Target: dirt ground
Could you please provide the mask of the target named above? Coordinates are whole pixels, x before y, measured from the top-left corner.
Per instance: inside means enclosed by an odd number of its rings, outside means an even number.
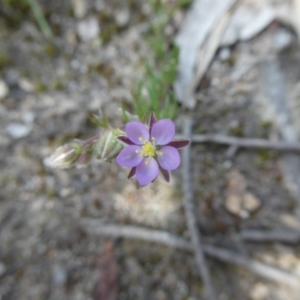
[[[122,101],[132,101],[131,91],[142,76],[144,62],[154,58],[145,38],[148,21],[155,17],[147,1],[86,1],[88,7],[81,18],[75,15],[71,1],[44,2],[44,8],[55,35],[51,42],[43,37],[29,11],[0,12],[0,80],[8,90],[0,100],[0,253],[0,300],[7,300],[88,300],[138,299],[160,300],[171,299],[185,300],[204,299],[204,288],[192,255],[162,245],[124,239],[110,239],[88,234],[80,223],[82,219],[90,218],[99,220],[99,224],[128,224],[164,230],[189,238],[182,201],[182,181],[180,169],[172,173],[172,181],[168,184],[160,179],[145,188],[137,189],[133,182],[127,180],[127,171],[112,163],[105,163],[94,160],[84,169],[55,170],[45,167],[43,161],[61,144],[74,138],[88,139],[99,131],[88,119],[102,107],[114,127],[123,124],[119,108]],[[198,223],[205,242],[226,248],[300,276],[300,246],[281,243],[249,243],[240,239],[240,232],[247,229],[270,230],[299,230],[298,201],[286,169],[288,156],[275,151],[238,149],[233,155],[228,155],[228,146],[194,143],[192,147],[192,175]],[[283,85],[295,132],[299,136],[300,70],[300,51],[295,34],[289,27],[275,22],[253,40],[239,43],[229,49],[230,54],[225,60],[220,49],[197,93],[197,105],[194,111],[180,108],[176,122],[178,133],[182,132],[183,117],[189,115],[193,120],[193,133],[198,134],[212,133],[279,140],[282,133],[271,108],[269,92],[273,90],[264,71],[275,64],[283,79]],[[297,300],[300,296],[300,288],[262,279],[248,270],[207,258],[219,300],[231,300]],[[230,201],[230,183],[234,175],[245,187],[244,192],[250,192],[259,206],[232,214],[226,207]],[[80,35],[80,25],[97,20],[99,25],[97,39]],[[171,32],[176,33],[185,11],[181,11],[174,19]],[[290,36],[290,43],[283,47],[278,41],[282,32]]]

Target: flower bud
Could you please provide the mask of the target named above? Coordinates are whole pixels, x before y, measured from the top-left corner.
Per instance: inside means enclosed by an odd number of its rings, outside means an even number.
[[[111,129],[104,132],[104,133],[94,145],[94,152],[97,158],[102,159],[106,161],[110,161],[116,157],[124,147],[124,145],[118,141],[117,137],[124,134],[125,133],[118,129]]]
[[[93,152],[88,148],[84,150],[87,150],[85,151],[84,151],[77,161],[76,160],[75,167],[78,168],[82,168],[87,166],[87,165],[91,160],[93,156]]]
[[[66,144],[57,148],[53,154],[48,158],[46,159],[45,164],[50,167],[55,168],[61,168],[59,169],[69,168],[73,166],[82,154],[82,142],[78,140],[73,140],[75,141]]]

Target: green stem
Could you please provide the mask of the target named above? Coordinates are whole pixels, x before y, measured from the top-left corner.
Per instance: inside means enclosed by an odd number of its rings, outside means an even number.
[[[53,35],[52,31],[47,21],[44,16],[39,4],[38,4],[37,0],[27,0],[27,1],[31,8],[33,12],[34,16],[40,27],[43,33],[47,38],[51,38]]]

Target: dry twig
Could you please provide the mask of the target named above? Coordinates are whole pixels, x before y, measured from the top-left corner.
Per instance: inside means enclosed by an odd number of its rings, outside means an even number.
[[[183,203],[185,208],[185,212],[187,217],[188,228],[190,233],[196,261],[197,265],[206,288],[208,298],[212,299],[216,299],[209,270],[205,260],[205,258],[201,240],[201,235],[198,228],[196,218],[194,213],[195,209],[194,210],[193,195],[191,181],[191,173],[190,158],[191,160],[190,146],[186,146],[183,151],[182,167],[183,173],[182,175],[183,179],[183,186],[184,196]],[[191,119],[187,118],[185,122],[184,134],[186,138],[190,138],[192,129],[192,124]]]
[[[296,142],[282,142],[270,141],[265,139],[249,138],[242,138],[229,136],[209,134],[205,135],[192,135],[191,138],[192,142],[199,143],[214,143],[227,145],[231,145],[239,147],[256,149],[263,148],[271,149],[281,151],[293,151],[300,152],[300,143]],[[182,138],[184,137],[179,135],[175,138]]]
[[[242,230],[240,234],[241,238],[246,241],[257,242],[274,242],[274,241],[290,243],[295,244],[300,242],[300,233],[295,231],[278,231],[280,230],[275,231],[271,231],[251,230]]]
[[[86,231],[91,234],[102,236],[106,236],[115,238],[119,238],[121,237],[131,239],[136,239],[153,242],[159,243],[171,247],[176,248],[187,251],[192,251],[193,249],[191,243],[187,240],[164,231],[147,229],[141,227],[126,225],[108,225],[103,223],[96,219],[85,218],[81,220],[81,224]]]
[[[167,232],[157,230],[153,230],[134,226],[122,225],[106,225],[95,219],[83,219],[81,223],[84,229],[90,234],[101,236],[106,236],[116,238],[124,237],[130,239],[136,239],[163,244],[170,247],[192,252],[194,248],[190,241]],[[225,249],[218,247],[203,244],[203,249],[206,255],[226,263],[230,263],[244,267],[260,276],[269,280],[277,281],[295,287],[299,287],[300,283],[300,278],[295,275],[252,259],[247,258],[241,255]]]

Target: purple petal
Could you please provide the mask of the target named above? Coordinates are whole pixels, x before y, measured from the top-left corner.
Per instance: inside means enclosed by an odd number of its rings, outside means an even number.
[[[136,171],[136,167],[133,167],[130,171],[127,177],[129,180],[131,178],[135,175]]]
[[[123,143],[129,145],[133,145],[134,143],[126,136],[118,136],[117,139],[121,141]]]
[[[183,148],[183,147],[187,146],[190,142],[190,140],[174,140],[176,141],[172,141],[166,146],[171,146],[177,149]]]
[[[128,137],[133,143],[138,145],[142,145],[145,140],[148,141],[149,139],[149,130],[147,127],[147,126],[140,122],[136,121],[132,121],[128,123],[127,123],[125,127],[125,131]]]
[[[164,169],[159,165],[159,169],[165,181],[168,182],[170,181],[170,172]]]
[[[154,124],[151,131],[151,138],[155,138],[155,144],[160,145],[165,145],[169,143],[173,138],[175,134],[175,126],[173,122],[169,119],[161,119]]]
[[[143,159],[143,157],[139,154],[141,151],[142,150],[140,146],[135,145],[131,145],[126,147],[117,155],[116,162],[120,165],[124,167],[135,167],[139,164],[140,164]]]
[[[148,158],[144,158],[142,162],[137,166],[136,171],[136,178],[140,185],[146,185],[150,183],[154,180],[155,180],[158,175],[159,172],[159,168],[157,163],[155,159],[151,157],[146,157]]]
[[[158,156],[158,161],[161,167],[166,170],[174,170],[178,168],[180,164],[180,156],[178,150],[173,147],[169,146],[165,146],[158,152],[160,153]]]
[[[149,119],[149,132],[151,133],[152,128],[155,122],[156,122],[156,118],[154,112],[151,112]]]

